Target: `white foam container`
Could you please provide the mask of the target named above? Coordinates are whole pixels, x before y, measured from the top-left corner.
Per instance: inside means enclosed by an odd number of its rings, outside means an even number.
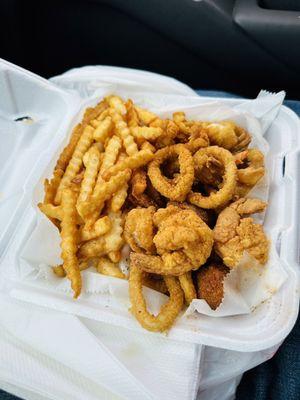
[[[95,104],[97,97],[97,91],[94,86],[85,91],[85,98],[81,98],[74,90],[64,90],[54,84],[31,73],[2,60],[0,64],[0,132],[1,136],[0,157],[1,162],[0,177],[1,186],[0,201],[0,273],[2,277],[1,289],[17,299],[76,314],[85,317],[144,332],[127,310],[121,309],[105,294],[99,294],[104,301],[92,303],[86,294],[75,302],[69,294],[55,292],[49,288],[37,288],[22,279],[22,271],[19,267],[19,256],[22,246],[36,225],[36,212],[31,203],[33,189],[37,184],[45,170],[50,168],[53,154],[57,153],[75,122],[88,104]],[[201,315],[201,329],[193,317],[179,320],[169,333],[168,338],[243,352],[259,351],[273,346],[281,342],[292,328],[298,315],[299,292],[299,270],[300,172],[300,127],[299,120],[295,113],[283,106],[265,136],[270,145],[270,200],[265,222],[288,278],[281,288],[268,300],[255,309],[251,314],[217,318]],[[103,79],[99,84],[99,88],[105,86],[105,72],[114,73],[116,77],[121,76],[123,84],[125,75],[129,86],[134,86],[137,80],[147,82],[149,86],[160,85],[166,93],[185,95],[196,95],[190,88],[172,79],[155,74],[118,68],[102,67]],[[81,75],[83,81],[89,80],[92,76],[96,77],[96,73],[92,68]],[[222,102],[230,106],[241,102],[243,100],[221,99]],[[78,76],[78,69],[64,78],[64,83]],[[29,122],[15,120],[28,115],[33,120]],[[200,101],[207,102],[209,98],[204,98]],[[60,84],[60,78],[56,78],[56,83]]]

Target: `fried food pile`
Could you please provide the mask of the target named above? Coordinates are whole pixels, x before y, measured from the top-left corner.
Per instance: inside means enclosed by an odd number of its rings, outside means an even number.
[[[165,331],[169,329],[183,308],[196,298],[205,299],[212,309],[216,309],[223,300],[223,280],[230,269],[236,267],[246,251],[263,265],[268,261],[269,243],[262,226],[254,221],[250,215],[266,210],[266,203],[246,196],[265,173],[263,154],[257,149],[248,149],[251,139],[248,132],[231,121],[209,122],[188,120],[183,112],[175,112],[171,119],[162,119],[153,113],[134,105],[131,100],[123,101],[120,97],[112,95],[105,98],[93,108],[86,109],[82,121],[74,128],[68,144],[59,156],[51,180],[45,179],[45,197],[39,208],[55,225],[60,233],[63,264],[52,267],[56,276],[69,278],[76,299],[80,294],[82,287],[81,271],[92,266],[100,273],[122,279],[129,279],[119,266],[124,246],[130,245],[129,288],[131,311],[143,327],[151,331]],[[168,295],[169,299],[157,316],[148,311],[142,289],[144,285]]]

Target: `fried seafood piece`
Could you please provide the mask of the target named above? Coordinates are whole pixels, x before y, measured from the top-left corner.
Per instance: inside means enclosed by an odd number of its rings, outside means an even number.
[[[201,152],[198,152],[197,156],[194,158],[195,164],[195,176],[198,181],[205,185],[208,185],[214,187],[219,187],[222,183],[222,177],[224,173],[224,166],[222,162],[217,158],[212,155],[207,155],[205,151]]]
[[[153,254],[155,251],[155,247],[153,242],[153,238],[155,233],[153,222],[153,216],[155,212],[155,207],[152,206],[147,208],[140,208],[132,209],[127,215],[125,220],[124,233],[124,237],[126,242],[128,243],[132,250],[138,253],[142,252],[146,252],[148,254]]]
[[[163,277],[169,293],[169,299],[167,303],[162,306],[159,314],[155,316],[148,311],[145,299],[142,291],[143,279],[145,272],[143,271],[136,265],[134,260],[131,259],[129,281],[129,292],[131,303],[131,311],[144,329],[155,332],[162,332],[168,330],[173,324],[176,318],[182,309],[184,298],[182,290],[177,278],[170,276]]]
[[[157,148],[161,148],[167,146],[173,145],[175,143],[174,141],[177,136],[179,133],[179,129],[177,125],[171,120],[166,120],[162,122],[164,123],[160,123],[161,127],[161,129],[163,129],[164,134],[159,138],[157,139],[155,144]],[[152,124],[155,125],[155,122]]]
[[[190,129],[190,133],[187,143],[186,141],[186,146],[192,154],[193,154],[201,148],[209,147],[210,143],[209,138],[206,129],[201,125],[197,123],[193,124]]]
[[[222,178],[222,182],[218,185],[218,190],[215,192],[213,191],[207,196],[192,191],[188,196],[189,202],[199,207],[206,209],[217,208],[232,199],[236,186],[237,168],[232,154],[226,149],[216,146],[211,146],[206,148],[201,149],[194,155],[193,160],[194,158],[195,174],[196,178],[201,179],[203,167],[204,168],[208,169],[208,160],[212,158],[217,163],[218,161],[218,168],[224,169],[224,173]],[[214,173],[211,173],[210,179],[214,180]]]
[[[131,184],[131,191],[129,199],[131,202],[135,207],[139,206],[144,207],[146,208],[151,206],[155,206],[156,204],[155,200],[153,199],[147,194],[145,192],[148,186],[147,177],[147,172],[142,169],[138,169],[133,172],[132,177],[130,182]]]
[[[206,129],[202,123],[198,121],[186,120],[185,112],[177,112],[173,114],[173,120],[177,128],[176,140],[180,142],[185,144],[187,149],[193,154],[202,147],[206,147],[210,144]]]
[[[186,304],[189,305],[192,301],[192,300],[197,298],[197,295],[195,287],[193,281],[191,272],[188,272],[184,274],[179,276],[178,278],[182,289],[184,293],[185,299]]]
[[[169,206],[173,206],[178,208],[179,209],[187,210],[191,210],[195,212],[208,226],[210,226],[212,222],[212,215],[211,215],[209,210],[202,209],[191,204],[185,202],[179,203],[181,202],[168,202],[167,206],[169,207],[170,210],[173,210]]]
[[[234,268],[242,258],[244,251],[246,251],[252,256],[261,264],[265,264],[268,260],[269,242],[264,232],[262,225],[255,223],[253,219],[248,217],[242,218],[244,216],[263,211],[267,204],[257,199],[239,199],[237,202],[233,203],[219,214],[216,225],[214,229],[214,247],[216,252],[222,259],[225,265],[230,268]]]
[[[196,277],[197,281],[197,294],[199,299],[203,299],[207,302],[211,309],[216,310],[222,302],[224,296],[223,283],[225,277],[229,271],[229,268],[222,264],[217,264],[213,263],[206,266],[201,267],[197,273]]]
[[[183,140],[188,141],[190,136],[195,132],[196,127],[201,129],[202,127],[202,123],[197,121],[189,120],[186,119],[186,116],[184,112],[181,111],[173,113],[173,119],[174,123],[178,126],[179,130],[179,134],[177,135],[180,140]]]
[[[157,233],[153,236],[153,241],[156,247],[158,255],[131,254],[131,257],[139,268],[147,272],[165,275],[171,275],[178,276],[195,269],[205,263],[211,252],[213,244],[213,236],[211,230],[193,210],[180,208],[175,206],[169,205],[167,208],[158,210],[153,217],[154,225],[158,228]]]
[[[149,163],[148,171],[148,175],[154,188],[160,193],[171,200],[178,201],[185,201],[186,195],[190,192],[194,179],[194,167],[193,158],[190,152],[185,147],[182,143],[177,145],[169,146],[159,150],[155,154],[153,161]],[[172,179],[163,176],[160,167],[165,161],[175,156],[178,156],[179,166],[179,174]]]
[[[257,183],[265,174],[264,157],[263,153],[259,149],[253,148],[235,154],[235,161],[238,169],[237,172],[237,184],[236,193],[237,197],[242,197],[246,195]]]
[[[248,216],[255,213],[259,213],[264,211],[266,209],[267,203],[259,199],[253,198],[241,198],[230,205],[230,207],[236,211],[240,216]]]
[[[237,126],[233,121],[220,121],[222,122],[204,123],[201,124],[206,128],[210,143],[224,148],[233,152],[244,150],[249,144],[251,140],[251,137],[246,130],[241,127]]]
[[[159,275],[153,274],[144,273],[143,278],[143,285],[148,287],[161,293],[166,294],[168,293],[168,290],[165,282],[163,277]]]

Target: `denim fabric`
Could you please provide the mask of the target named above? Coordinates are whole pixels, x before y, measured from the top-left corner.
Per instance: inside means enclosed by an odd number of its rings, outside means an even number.
[[[17,397],[16,397],[12,395],[1,390],[0,391],[0,400],[17,400],[21,398]]]
[[[253,369],[245,373],[237,390],[236,399],[239,400],[300,400],[300,318],[299,317],[296,325],[276,354],[272,359]],[[199,90],[198,93],[203,96],[222,97],[239,97],[233,94],[215,91],[205,91]],[[295,111],[300,116],[300,101],[287,100],[283,103]],[[0,390],[0,400],[15,400],[19,398],[8,394]]]

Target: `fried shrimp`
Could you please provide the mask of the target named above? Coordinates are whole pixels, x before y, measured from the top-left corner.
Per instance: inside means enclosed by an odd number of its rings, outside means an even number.
[[[235,161],[238,169],[237,172],[237,182],[236,193],[237,197],[242,197],[246,195],[259,181],[263,177],[265,173],[264,160],[264,155],[260,150],[253,148],[235,154]]]
[[[149,165],[148,170],[148,174],[154,188],[164,196],[175,201],[184,201],[192,186],[194,178],[194,168],[192,154],[187,150],[183,144],[176,144],[178,145],[169,146],[159,150],[155,154],[154,160]],[[171,157],[176,156],[178,155],[180,174],[172,179],[163,176],[160,167],[164,161]]]
[[[213,238],[211,230],[193,210],[180,208],[175,206],[170,205],[165,209],[159,209],[153,216],[153,221],[158,230],[153,239],[158,255],[132,254],[135,262],[140,268],[147,272],[165,275],[171,275],[178,276],[195,269],[205,263],[211,252],[213,244]]]
[[[201,176],[201,170],[205,167],[208,157],[212,157],[222,164],[224,169],[224,173],[222,182],[219,186],[221,187],[216,192],[212,192],[209,196],[205,196],[200,193],[191,192],[188,197],[189,202],[199,207],[207,209],[216,208],[228,202],[233,196],[236,185],[236,179],[237,169],[232,154],[226,149],[215,146],[200,149],[194,156],[195,172],[196,176]]]
[[[266,203],[256,199],[241,199],[226,208],[219,214],[216,225],[214,229],[214,247],[216,252],[223,260],[224,264],[231,268],[236,267],[242,257],[245,250],[260,263],[264,264],[268,261],[269,242],[261,225],[254,222],[253,218],[240,218],[244,216],[252,214],[256,212],[261,212],[266,208]]]
[[[125,221],[124,232],[124,236],[126,241],[130,246],[132,250],[138,253],[142,252],[146,252],[147,254],[151,254],[155,252],[155,247],[153,241],[154,233],[153,216],[155,211],[155,207],[150,207],[146,208],[140,208],[132,209],[127,215]]]
[[[202,125],[206,128],[210,143],[224,148],[233,152],[241,151],[249,145],[251,138],[248,132],[241,127],[236,125],[233,121],[220,121],[222,122],[204,123]]]

